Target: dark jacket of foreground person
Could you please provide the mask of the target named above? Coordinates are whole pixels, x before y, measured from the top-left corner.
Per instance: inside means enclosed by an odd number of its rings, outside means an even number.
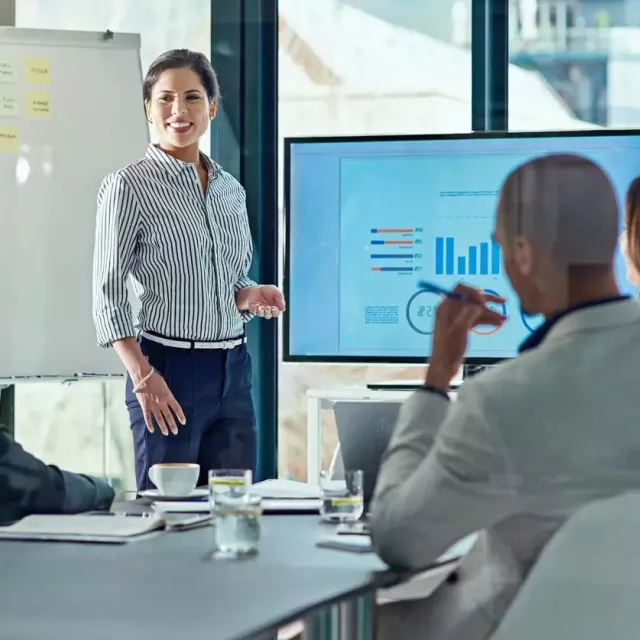
[[[46,464],[27,452],[6,433],[0,430],[0,525],[5,525],[32,514],[70,514],[93,510],[108,510],[114,498],[114,491],[106,482],[93,477],[61,470],[54,466]]]

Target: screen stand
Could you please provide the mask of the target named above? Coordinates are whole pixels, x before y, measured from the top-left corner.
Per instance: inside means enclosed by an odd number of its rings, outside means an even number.
[[[389,381],[375,381],[367,384],[367,389],[374,390],[399,391],[403,391],[407,390],[412,391],[417,389],[423,385],[423,380],[393,380]]]
[[[488,367],[481,365],[463,365],[463,380],[465,381],[469,379],[475,375],[486,369]]]
[[[367,389],[381,391],[414,391],[420,388],[425,384],[423,378],[418,380],[402,380],[380,381],[372,382],[367,384]],[[463,381],[454,381],[451,385],[451,390],[456,390]],[[464,378],[464,371],[463,373],[463,380]]]
[[[367,389],[372,390],[403,391],[407,390],[411,391],[416,390],[424,384],[423,380],[392,380],[390,381],[376,381],[367,384]],[[453,382],[451,386],[452,391],[456,389],[464,382],[489,367],[482,365],[463,365],[462,370],[462,381]]]

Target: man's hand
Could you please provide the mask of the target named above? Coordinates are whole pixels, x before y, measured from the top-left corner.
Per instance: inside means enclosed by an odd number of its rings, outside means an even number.
[[[275,285],[257,285],[239,290],[236,294],[236,305],[240,311],[247,311],[259,317],[267,319],[276,318],[282,314],[286,308],[286,304],[282,293]]]
[[[461,366],[467,347],[469,330],[479,325],[501,326],[507,318],[501,314],[486,307],[488,303],[503,304],[505,300],[459,283],[453,291],[459,296],[455,299],[445,297],[437,309],[432,339],[432,353],[425,380],[426,385],[448,392],[451,381]]]

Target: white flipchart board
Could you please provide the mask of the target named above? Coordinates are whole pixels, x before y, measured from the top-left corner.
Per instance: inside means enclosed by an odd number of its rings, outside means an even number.
[[[142,87],[139,35],[18,29],[0,27],[0,378],[45,376],[68,377],[86,374],[123,374],[123,369],[112,349],[104,350],[97,347],[92,315],[92,270],[97,192],[104,176],[143,156],[150,136],[142,104]]]

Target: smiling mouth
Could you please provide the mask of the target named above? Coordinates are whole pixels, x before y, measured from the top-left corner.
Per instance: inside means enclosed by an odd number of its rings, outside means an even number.
[[[173,122],[167,124],[167,128],[172,131],[178,133],[185,133],[191,129],[194,123],[186,122]]]

